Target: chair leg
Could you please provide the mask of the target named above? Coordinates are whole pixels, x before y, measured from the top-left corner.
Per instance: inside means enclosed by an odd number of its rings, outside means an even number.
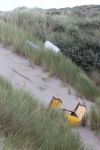
[[[84,116],[82,120],[82,126],[85,127],[86,125],[86,116]]]

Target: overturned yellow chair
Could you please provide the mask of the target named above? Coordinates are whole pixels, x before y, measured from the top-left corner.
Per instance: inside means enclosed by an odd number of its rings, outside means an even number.
[[[60,98],[57,98],[53,96],[53,98],[52,98],[50,103],[49,106],[50,107],[56,109],[60,109],[64,111],[64,115],[67,120],[67,121],[70,126],[75,126],[73,127],[77,126],[81,126],[79,125],[85,126],[86,120],[86,109],[85,105],[80,105],[82,104],[78,103],[74,110],[75,111],[73,111],[66,109],[61,109],[62,102]],[[70,114],[69,114],[65,112],[70,112]]]

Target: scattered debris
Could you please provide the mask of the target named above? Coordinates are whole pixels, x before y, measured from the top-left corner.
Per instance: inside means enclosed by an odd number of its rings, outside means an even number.
[[[25,43],[33,48],[37,49],[38,48],[40,47],[38,46],[34,44],[32,44],[34,43],[30,41],[26,41]]]
[[[44,48],[51,50],[55,52],[59,52],[61,50],[59,48],[49,41],[46,41],[44,44]],[[39,47],[40,46],[36,45],[32,42],[27,40],[25,43],[31,47],[35,49],[38,49]]]

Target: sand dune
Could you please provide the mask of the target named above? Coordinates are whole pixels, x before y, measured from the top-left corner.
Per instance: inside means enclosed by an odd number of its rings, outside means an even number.
[[[42,103],[47,106],[48,106],[52,97],[53,96],[61,98],[61,99],[63,102],[62,108],[67,108],[71,110],[73,110],[79,101],[80,102],[86,105],[88,111],[90,110],[91,106],[93,103],[86,100],[87,99],[82,99],[78,97],[77,98],[77,93],[73,88],[68,85],[63,85],[63,83],[58,79],[54,77],[51,78],[48,73],[44,72],[43,71],[41,67],[35,66],[32,68],[29,63],[26,59],[16,55],[17,54],[14,54],[10,51],[6,49],[2,48],[0,48],[0,75],[1,75],[7,79],[17,88],[23,88],[25,89],[32,94],[38,97],[41,103]],[[75,129],[80,135],[84,143],[86,143],[88,146],[93,148],[93,150],[99,150],[100,148],[100,142],[98,138],[96,137],[94,132],[93,132],[88,128],[78,128],[80,129]]]

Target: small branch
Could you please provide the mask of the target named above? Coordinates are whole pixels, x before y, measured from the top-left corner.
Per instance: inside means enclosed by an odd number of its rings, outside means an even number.
[[[11,69],[20,76],[32,83],[34,84],[34,82],[32,81],[27,77],[21,74],[13,68]]]

